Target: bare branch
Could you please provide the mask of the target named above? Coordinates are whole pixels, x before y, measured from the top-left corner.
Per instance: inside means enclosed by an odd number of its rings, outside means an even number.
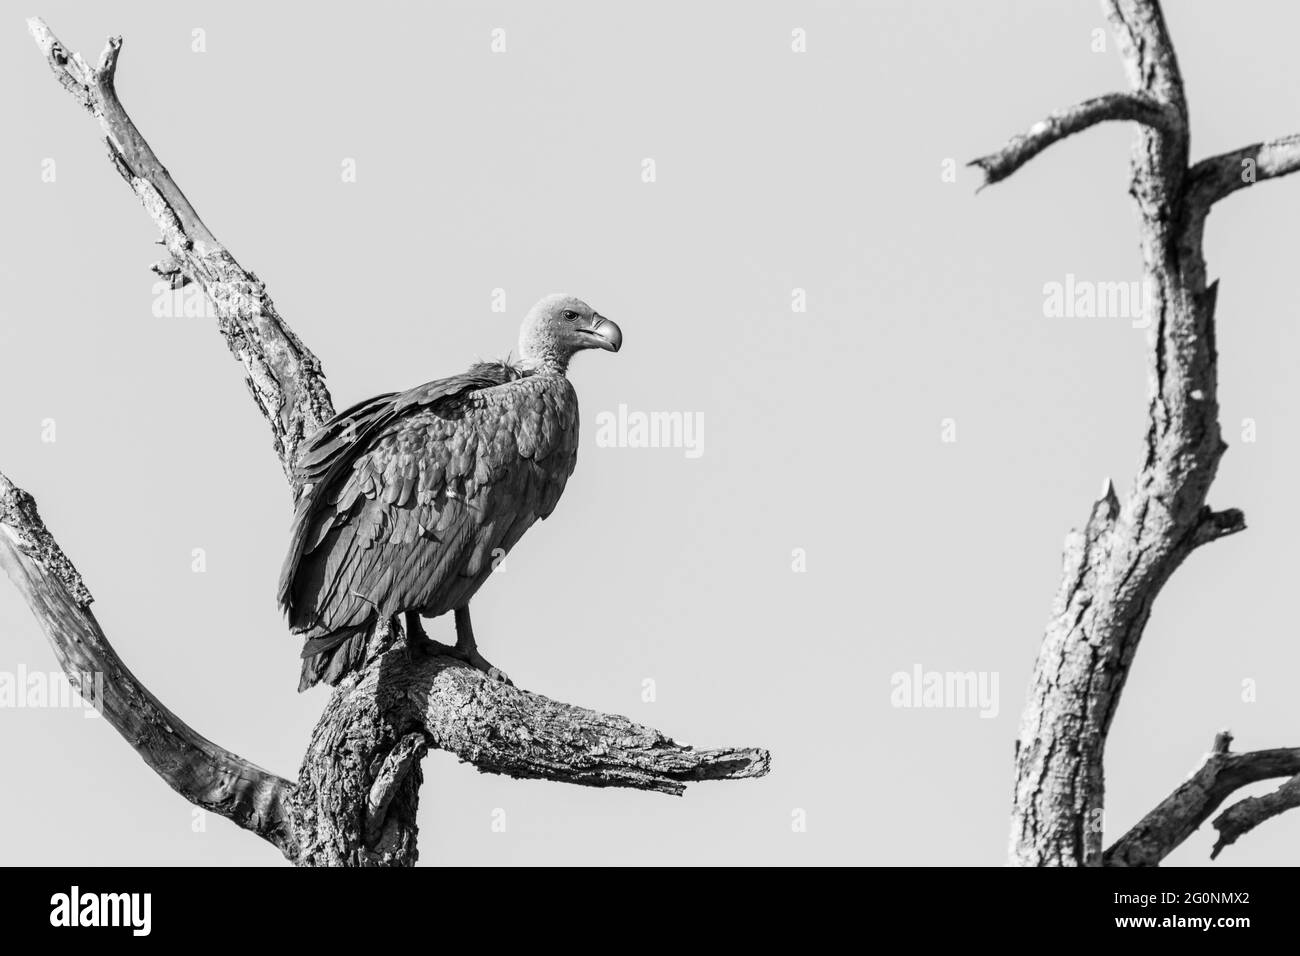
[[[114,80],[122,39],[110,38],[97,67],[92,68],[77,54],[70,54],[42,21],[35,18],[28,20],[29,29],[60,83],[99,121],[114,166],[132,188],[157,225],[169,255],[153,269],[176,285],[193,282],[204,291],[217,313],[218,325],[232,353],[244,364],[250,393],[272,429],[275,450],[285,472],[292,482],[291,468],[299,443],[333,415],[333,407],[318,360],[280,318],[260,279],[243,269],[210,232],[125,111],[115,92]]]
[[[1207,506],[1202,509],[1201,516],[1193,532],[1191,547],[1195,548],[1233,534],[1246,530],[1245,517],[1240,509],[1230,509],[1220,512],[1215,512]]]
[[[980,188],[996,183],[1008,177],[1045,149],[1059,141],[1100,123],[1112,121],[1133,121],[1162,130],[1175,129],[1180,122],[1177,112],[1156,100],[1141,94],[1126,92],[1105,94],[1053,113],[1033,126],[1024,134],[1015,136],[999,151],[972,161],[967,165],[979,167],[985,173],[985,181]]]
[[[481,672],[437,658],[434,663],[411,670],[403,676],[422,712],[419,718],[434,745],[461,758],[483,772],[601,787],[626,787],[680,795],[690,781],[746,779],[766,775],[771,760],[768,751],[756,748],[694,749],[624,717],[561,703],[487,677]]]
[[[1191,201],[1207,212],[1211,205],[1238,190],[1269,179],[1280,178],[1300,169],[1300,134],[1294,134],[1271,141],[1253,144],[1238,150],[1201,160],[1192,167],[1188,179]]]
[[[90,609],[91,598],[78,573],[46,529],[30,496],[0,474],[0,563],[27,602],[46,635],[67,678],[140,755],[148,766],[175,790],[193,804],[227,818],[266,839],[288,856],[295,853],[288,804],[294,785],[213,744],[179,719],[142,686],[113,650]]]
[[[1216,738],[1215,747],[1193,774],[1105,852],[1104,863],[1108,866],[1155,866],[1193,834],[1230,795],[1241,788],[1263,780],[1300,774],[1300,748],[1268,750],[1239,754],[1229,753],[1231,737],[1225,733]],[[1226,811],[1213,825],[1223,833],[1211,856],[1217,856],[1222,848],[1250,828],[1287,808],[1268,798],[1249,798]],[[1290,783],[1292,799],[1300,800],[1294,778]],[[1238,818],[1242,825],[1236,830]],[[1226,822],[1230,814],[1235,818]]]
[[[1272,792],[1260,797],[1249,797],[1228,808],[1213,821],[1213,827],[1221,833],[1211,853],[1211,859],[1216,858],[1223,849],[1233,843],[1243,835],[1269,819],[1286,811],[1300,806],[1300,775],[1296,775]]]
[[[419,731],[431,746],[453,754],[482,772],[600,787],[624,787],[680,795],[689,782],[757,777],[767,774],[771,755],[759,748],[696,749],[623,717],[556,701],[490,677],[451,658],[411,658],[406,647],[388,650],[350,685],[342,685],[322,717],[322,724],[356,724],[356,713],[375,699],[387,700],[386,717],[406,732]]]
[[[510,686],[450,658],[411,657],[404,646],[379,654],[361,674],[345,679],[330,699],[318,723],[302,765],[294,803],[300,865],[389,866],[411,864],[415,858],[415,815],[420,777],[418,761],[422,743],[451,753],[484,772],[598,787],[627,787],[677,795],[692,781],[751,778],[767,774],[770,758],[766,750],[735,748],[698,751],[624,718],[562,703]]]

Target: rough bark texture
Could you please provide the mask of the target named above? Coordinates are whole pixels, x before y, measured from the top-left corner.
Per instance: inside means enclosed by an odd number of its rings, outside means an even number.
[[[1213,826],[1220,834],[1211,854],[1211,858],[1217,858],[1225,847],[1235,842],[1238,838],[1269,819],[1300,805],[1300,776],[1294,776],[1271,793],[1258,797],[1249,797],[1228,808],[1213,821]]]
[[[1178,65],[1159,5],[1153,0],[1107,0],[1103,4],[1115,32],[1132,89],[1131,94],[1111,94],[1054,115],[996,153],[975,161],[991,183],[1005,178],[1049,144],[1104,120],[1138,120],[1131,191],[1139,210],[1139,240],[1152,320],[1148,425],[1142,466],[1125,503],[1108,483],[1082,530],[1067,537],[1063,577],[1037,661],[1017,745],[1010,860],[1020,865],[1098,865],[1102,863],[1103,756],[1108,731],[1154,601],[1172,572],[1200,545],[1245,528],[1240,511],[1212,512],[1205,504],[1224,446],[1218,423],[1215,327],[1216,283],[1208,284],[1202,250],[1203,225],[1211,204],[1241,186],[1241,158],[1255,158],[1255,181],[1285,174],[1300,164],[1295,137],[1252,147],[1188,167],[1188,111]]]
[[[420,760],[430,746],[447,750],[487,772],[595,786],[619,786],[679,794],[688,781],[749,778],[767,773],[769,756],[757,748],[697,751],[616,715],[600,714],[505,685],[448,658],[408,660],[397,634],[382,630],[373,637],[374,661],[337,688],[313,733],[296,785],[269,773],[204,739],[159,703],[121,663],[89,610],[91,598],[75,569],[45,528],[30,497],[0,474],[0,562],[28,602],[74,684],[85,674],[102,675],[104,715],[160,776],[184,797],[269,840],[292,862],[307,865],[382,866],[412,865],[416,860]],[[39,19],[28,26],[59,82],[100,122],[113,163],[159,227],[168,256],[153,269],[177,285],[197,283],[215,307],[219,329],[245,369],[249,391],[271,428],[275,451],[294,493],[292,466],[301,441],[334,414],[319,362],[279,316],[257,277],[242,268],[210,233],[116,99],[113,81],[122,40],[111,38],[96,68],[66,50]]]
[[[1212,854],[1216,858],[1221,849],[1242,833],[1287,808],[1284,803],[1288,793],[1293,797],[1300,788],[1300,748],[1280,749],[1238,754],[1229,752],[1232,736],[1223,731],[1216,737],[1213,748],[1199,768],[1168,797],[1106,851],[1104,861],[1106,866],[1155,866],[1199,828],[1230,795],[1242,787],[1265,780],[1285,776],[1292,778],[1282,789],[1263,798],[1247,798],[1229,809],[1213,823],[1222,835]]]

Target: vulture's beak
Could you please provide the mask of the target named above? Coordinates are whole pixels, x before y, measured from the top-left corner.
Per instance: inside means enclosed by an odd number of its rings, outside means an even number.
[[[593,320],[594,324],[590,330],[590,334],[596,337],[595,346],[615,353],[620,350],[622,342],[622,333],[618,325],[609,319],[602,316],[598,313],[593,313]]]

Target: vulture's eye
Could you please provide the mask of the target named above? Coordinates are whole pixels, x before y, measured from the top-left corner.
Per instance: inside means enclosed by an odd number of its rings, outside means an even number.
[[[566,320],[573,321],[577,319],[577,314],[571,310],[564,310],[563,315]]]

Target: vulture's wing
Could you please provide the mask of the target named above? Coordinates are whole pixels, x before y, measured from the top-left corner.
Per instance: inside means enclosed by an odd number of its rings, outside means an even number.
[[[279,597],[294,630],[306,636],[303,686],[322,678],[333,682],[360,663],[374,621],[411,609],[433,616],[465,603],[491,571],[493,555],[508,551],[532,522],[552,511],[572,470],[576,453],[576,400],[567,381],[559,377],[522,377],[507,365],[477,366],[470,373],[361,403],[328,423],[305,446],[298,463],[299,476],[312,485],[298,503],[289,554],[282,572]]]

